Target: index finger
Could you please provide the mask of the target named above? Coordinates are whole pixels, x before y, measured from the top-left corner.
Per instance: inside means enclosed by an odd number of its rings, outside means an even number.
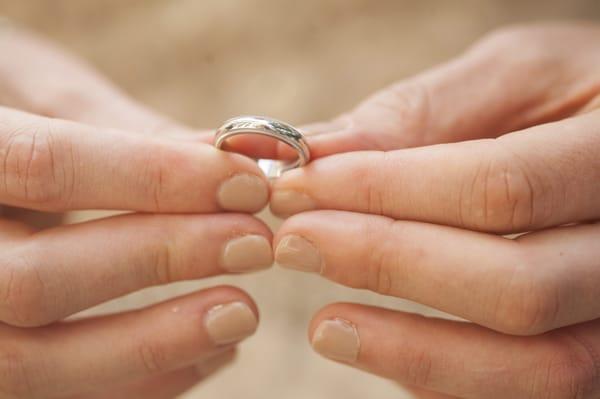
[[[98,128],[61,120],[45,118],[0,107],[0,203],[37,210],[54,211],[89,209],[129,210],[152,212],[209,212],[224,211],[257,212],[266,204],[269,194],[267,180],[254,161],[238,154],[224,152],[206,144],[145,137],[140,134]]]
[[[421,221],[497,233],[522,232],[556,225],[600,218],[600,157],[600,112],[596,111],[582,116],[532,128],[495,139],[473,141],[386,152],[359,152],[337,155],[317,160],[306,167],[288,172],[274,182],[271,209],[277,214],[284,216],[311,209],[334,209],[384,215],[396,219]]]

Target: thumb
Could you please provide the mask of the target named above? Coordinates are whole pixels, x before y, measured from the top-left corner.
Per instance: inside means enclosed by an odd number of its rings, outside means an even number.
[[[497,137],[509,132],[568,117],[585,107],[600,91],[597,84],[597,66],[600,61],[600,28],[585,24],[545,24],[505,29],[489,35],[457,58],[378,92],[358,105],[355,109],[329,122],[314,124],[305,127],[313,159],[337,153],[368,150],[389,150],[476,139]],[[236,150],[247,153],[260,148],[260,156],[275,158],[289,158],[295,155],[285,144],[269,143],[247,136],[235,141]]]
[[[169,118],[154,111],[132,99],[83,60],[68,53],[53,43],[15,26],[11,26],[0,37],[0,100],[3,105],[43,116],[69,120],[95,126],[152,134],[160,132],[170,135],[188,135],[192,132],[197,139],[198,132],[175,122]],[[201,141],[207,141],[205,134]]]

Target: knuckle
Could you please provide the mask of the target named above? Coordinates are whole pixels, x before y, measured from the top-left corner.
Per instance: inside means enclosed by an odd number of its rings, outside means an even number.
[[[369,249],[368,272],[367,270],[366,288],[372,291],[385,295],[391,295],[397,292],[396,282],[402,280],[399,275],[402,273],[401,266],[402,262],[398,255],[398,251],[394,250],[394,245],[388,244],[389,240],[380,240],[381,234],[380,226],[367,226],[365,229],[365,235],[368,242],[372,243]],[[395,222],[390,222],[390,230]]]
[[[521,45],[537,46],[541,47],[544,43],[542,34],[546,29],[544,25],[528,24],[512,24],[495,29],[484,36],[474,47],[480,49],[502,50],[508,52],[513,52],[516,44]]]
[[[31,377],[31,368],[23,352],[19,349],[17,345],[7,345],[5,344],[0,346],[0,397],[9,399],[16,398],[30,398],[35,397],[35,389],[33,381]]]
[[[365,161],[353,168],[353,180],[364,182],[365,189],[356,192],[355,195],[359,195],[363,197],[359,203],[365,204],[366,211],[370,214],[381,215],[385,215],[393,212],[397,201],[394,198],[394,193],[388,189],[389,185],[386,181],[388,177],[387,174],[396,167],[387,152],[380,152],[369,155],[370,159],[365,159]]]
[[[556,317],[558,302],[552,295],[546,293],[548,289],[530,289],[521,287],[505,298],[498,306],[495,318],[500,330],[504,332],[516,335],[533,335],[545,332],[550,329]]]
[[[20,258],[15,257],[8,262],[5,269],[8,277],[0,287],[1,293],[3,299],[0,308],[0,313],[3,321],[11,325],[22,327],[33,327],[42,325],[49,322],[50,313],[46,310],[45,291],[46,287],[36,267]]]
[[[393,280],[396,273],[397,265],[397,261],[395,257],[391,256],[384,250],[379,249],[379,250],[373,252],[369,265],[367,281],[367,289],[384,295],[388,295],[392,292]]]
[[[555,325],[559,311],[560,302],[558,285],[556,281],[550,278],[545,279],[538,276],[533,276],[532,271],[536,269],[529,266],[527,261],[516,261],[509,281],[503,286],[495,305],[493,316],[494,324],[499,331],[516,335],[534,335],[548,331]]]
[[[512,24],[497,28],[486,34],[480,41],[480,43],[485,44],[507,43],[512,44],[516,43],[528,34],[529,26],[527,25]]]
[[[159,373],[166,370],[167,366],[167,350],[165,346],[157,342],[152,342],[147,341],[137,344],[136,350],[137,354],[136,358],[138,359],[141,369],[149,374]]]
[[[480,156],[473,173],[465,177],[465,181],[462,186],[468,188],[462,190],[460,202],[461,222],[465,227],[498,232],[507,232],[522,231],[540,220],[540,212],[544,209],[540,203],[543,199],[539,177],[529,171],[529,167],[524,164],[517,156],[507,152],[503,152],[500,156],[492,157]],[[497,150],[501,145],[494,145]]]
[[[177,278],[175,274],[174,265],[174,251],[172,247],[172,243],[169,241],[160,244],[153,250],[151,252],[153,258],[151,262],[154,274],[153,279],[155,284],[167,284],[176,281]]]
[[[38,93],[36,97],[32,99],[33,107],[38,115],[44,115],[52,117],[64,114],[67,109],[69,114],[74,116],[79,115],[86,110],[88,110],[95,106],[90,96],[77,85],[72,85],[67,81],[63,81],[64,86],[57,90],[43,90]]]
[[[598,388],[598,357],[589,345],[584,344],[577,339],[559,340],[551,348],[551,354],[537,364],[531,371],[530,385],[528,390],[531,398],[572,399],[589,398],[591,394],[597,394]]]
[[[142,246],[132,249],[133,253],[131,267],[137,277],[137,281],[144,286],[163,285],[186,279],[195,278],[202,274],[197,267],[194,243],[186,239],[181,239],[181,225],[176,218],[167,218],[160,216],[150,220],[146,226],[147,242]]]
[[[162,198],[164,198],[167,185],[166,183],[168,176],[165,172],[169,170],[169,163],[172,165],[177,163],[173,156],[158,146],[155,151],[150,151],[145,154],[139,155],[144,158],[139,164],[144,166],[140,168],[138,176],[138,183],[145,195],[153,200],[152,211],[160,213],[164,207],[162,203]]]
[[[415,386],[428,386],[432,369],[432,360],[430,354],[424,350],[409,354],[405,367],[406,382]]]
[[[501,28],[490,33],[480,40],[467,52],[467,56],[472,57],[483,67],[493,66],[498,73],[508,73],[513,76],[544,76],[548,70],[554,70],[559,66],[564,64],[564,58],[560,52],[554,51],[548,51],[548,36],[552,35],[553,27],[542,24],[535,24],[531,25],[514,25]],[[515,52],[514,48],[519,48],[519,52]]]
[[[399,83],[374,95],[356,109],[351,115],[355,132],[366,142],[371,144],[371,148],[377,150],[387,150],[391,148],[420,146],[430,144],[433,138],[421,133],[427,125],[430,115],[430,90],[428,86],[416,79]],[[373,115],[378,115],[377,121],[373,119]]]
[[[65,156],[71,147],[66,137],[53,133],[53,121],[48,121],[47,126],[28,126],[15,130],[2,141],[0,152],[0,160],[7,194],[41,209],[49,209],[62,208],[64,203],[68,201],[73,182],[73,158]]]

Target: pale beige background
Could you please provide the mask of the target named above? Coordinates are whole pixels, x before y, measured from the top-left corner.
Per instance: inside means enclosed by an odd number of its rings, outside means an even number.
[[[193,126],[211,128],[232,115],[259,113],[298,123],[330,117],[350,107],[367,94],[392,82],[457,54],[479,36],[499,25],[533,20],[600,17],[600,2],[596,0],[497,1],[489,0],[432,1],[356,0],[86,0],[0,0],[0,13],[56,40],[88,60],[137,99]],[[401,301],[346,289],[310,276],[275,269],[255,275],[178,284],[168,288],[148,290],[102,307],[103,311],[131,306],[219,283],[229,283],[245,288],[254,296],[262,312],[262,323],[257,335],[245,344],[236,365],[184,397],[189,398],[287,398],[357,398],[395,399],[406,397],[394,384],[323,360],[311,352],[306,339],[306,324],[315,310],[332,301],[348,300],[414,310],[425,310]]]

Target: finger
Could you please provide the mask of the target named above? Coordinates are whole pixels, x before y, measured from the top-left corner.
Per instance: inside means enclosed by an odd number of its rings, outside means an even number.
[[[77,396],[68,399],[99,399],[109,397],[112,399],[128,399],[133,398],[156,399],[170,399],[178,396],[212,375],[218,372],[228,365],[232,363],[235,357],[235,349],[229,349],[224,352],[211,356],[195,365],[154,377],[145,378],[137,382],[128,384],[125,386],[97,393]]]
[[[258,319],[256,307],[248,296],[236,288],[220,287],[203,291],[140,310],[109,316],[63,323],[36,329],[21,329],[5,326],[0,329],[4,342],[12,344],[2,348],[8,354],[1,358],[0,366],[3,370],[2,389],[18,397],[52,397],[73,395],[136,381],[193,365],[207,356],[239,342],[255,332]]]
[[[268,159],[270,158],[291,160],[297,158],[298,154],[293,148],[278,140],[258,134],[248,134],[230,137],[224,144],[225,149],[243,154],[256,159]],[[330,123],[319,123],[303,126],[299,128],[310,144],[314,138],[313,135],[327,132],[332,135],[338,124],[338,120]],[[321,146],[314,146],[311,150],[311,158],[318,158]]]
[[[534,337],[516,337],[497,333],[472,324],[429,318],[360,305],[334,304],[320,311],[311,324],[310,335],[313,348],[324,356],[399,382],[459,397],[472,399],[507,398],[542,398],[585,397],[595,387],[596,363],[594,355],[599,347],[600,323],[595,322]]]
[[[588,103],[580,112],[581,113],[585,113],[594,111],[600,109],[600,94],[597,96]]]
[[[30,235],[35,231],[28,225],[19,221],[11,220],[10,215],[6,215],[6,208],[0,208],[0,245],[9,245],[12,243],[17,242]]]
[[[499,233],[520,232],[573,222],[600,219],[600,159],[597,155],[600,150],[600,112],[593,112],[579,117],[537,127],[491,140],[465,142],[389,152],[367,152],[338,155],[315,161],[306,167],[288,172],[274,182],[271,203],[272,212],[283,216],[313,209],[335,209],[385,215],[396,219],[415,220]]]
[[[231,137],[232,138],[227,139],[223,146],[223,149],[239,153],[257,159],[263,159],[280,158],[280,156],[275,153],[279,140],[256,134],[245,134]],[[297,153],[290,147],[288,151],[283,158],[288,159],[292,159],[297,156]]]
[[[213,212],[223,210],[255,212],[263,208],[268,199],[268,187],[264,176],[254,161],[238,155],[220,151],[209,145],[147,138],[141,135],[95,128],[61,120],[53,120],[0,108],[0,174],[4,181],[0,185],[0,203],[37,210],[56,211],[79,209],[117,209],[156,212]]]
[[[438,393],[428,390],[412,387],[407,387],[403,386],[403,388],[413,395],[414,399],[459,399],[457,397]]]
[[[600,308],[598,304],[600,273],[598,262],[600,250],[596,244],[600,238],[600,224],[594,224],[560,228],[522,236],[515,240],[442,226],[413,222],[393,221],[387,218],[343,212],[329,212],[324,211],[296,215],[281,226],[274,241],[276,262],[282,266],[316,273],[347,286],[368,289],[382,294],[405,298],[427,305],[505,333],[531,335],[600,317]]]
[[[49,323],[108,300],[146,287],[178,281],[202,278],[219,274],[249,272],[269,267],[272,263],[271,233],[264,223],[247,215],[127,215],[59,228],[32,235],[18,242],[12,242],[1,250],[2,267],[0,271],[0,320],[17,326],[37,326]]]
[[[43,38],[21,29],[13,27],[9,32],[5,32],[0,38],[0,103],[37,114],[80,122],[93,125],[147,133],[161,133],[165,134],[184,133],[190,134],[192,130],[179,124],[135,101],[101,75],[83,60],[68,53],[55,44]]]
[[[312,158],[319,158],[337,153],[366,150],[389,150],[476,139],[497,137],[508,132],[563,118],[585,107],[592,98],[600,93],[600,86],[596,69],[600,59],[598,48],[600,29],[592,24],[540,24],[535,26],[506,28],[489,35],[456,59],[380,91],[349,112],[328,122],[306,127]],[[261,157],[288,158],[296,154],[284,144],[272,144],[261,148]],[[241,152],[248,151],[250,139],[245,139],[240,147]],[[531,76],[536,76],[535,85],[531,81]]]

